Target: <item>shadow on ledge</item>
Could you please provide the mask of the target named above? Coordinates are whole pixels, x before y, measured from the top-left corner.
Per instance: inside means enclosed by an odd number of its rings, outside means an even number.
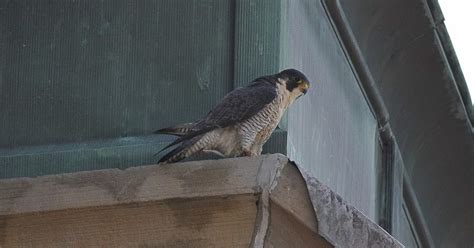
[[[400,243],[329,189],[307,174],[301,174],[297,167],[280,153],[253,158],[241,158],[188,162],[158,166],[154,165],[129,168],[125,170],[112,169],[64,174],[32,178],[21,178],[0,180],[0,247],[42,246],[47,247],[89,246],[112,247],[120,246],[143,247],[352,247],[403,247]]]

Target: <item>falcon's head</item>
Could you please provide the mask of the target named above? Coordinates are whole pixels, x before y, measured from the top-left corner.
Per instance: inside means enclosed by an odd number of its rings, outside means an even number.
[[[295,69],[286,69],[277,74],[278,79],[282,81],[286,84],[286,89],[291,92],[291,93],[296,95],[296,98],[304,94],[306,94],[310,86],[309,80],[307,78],[303,73]]]

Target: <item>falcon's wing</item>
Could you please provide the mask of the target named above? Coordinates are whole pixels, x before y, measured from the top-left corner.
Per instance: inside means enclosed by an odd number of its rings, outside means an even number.
[[[257,81],[246,87],[237,89],[231,92],[223,98],[223,99],[216,107],[211,110],[203,120],[202,127],[225,127],[246,120],[259,112],[277,96],[276,87],[266,82]]]
[[[276,87],[271,83],[266,80],[259,78],[246,87],[235,89],[224,97],[221,102],[210,111],[201,121],[197,122],[190,132],[176,140],[166,147],[161,150],[163,150],[182,142],[217,128],[223,128],[245,120],[256,114],[268,104],[274,100],[277,95]]]

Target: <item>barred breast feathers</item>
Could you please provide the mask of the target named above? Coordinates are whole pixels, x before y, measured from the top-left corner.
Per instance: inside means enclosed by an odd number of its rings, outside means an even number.
[[[256,145],[258,146],[263,144],[269,138],[279,122],[287,106],[283,106],[287,97],[285,93],[280,90],[280,87],[278,87],[278,93],[276,98],[272,102],[268,104],[259,112],[254,116],[245,121],[239,125],[239,132],[242,138],[242,142],[241,142],[243,150],[257,150],[251,148]],[[261,137],[257,137],[260,133]],[[260,150],[261,153],[261,149],[256,149]]]

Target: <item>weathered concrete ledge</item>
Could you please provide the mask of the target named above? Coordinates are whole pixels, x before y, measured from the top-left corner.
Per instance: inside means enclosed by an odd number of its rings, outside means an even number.
[[[34,178],[21,178],[0,180],[0,247],[42,246],[55,247],[76,246],[211,247],[233,246],[243,247],[402,247],[399,243],[355,209],[344,202],[340,197],[309,175],[305,175],[308,185],[297,168],[285,156],[276,154],[252,158],[240,158],[189,162],[159,166],[154,165],[129,168],[125,170],[114,169],[64,174]]]
[[[319,234],[338,247],[405,247],[389,234],[354,207],[350,205],[340,196],[334,192],[327,186],[318,181],[316,178],[300,169],[305,179],[309,193],[318,221]]]

